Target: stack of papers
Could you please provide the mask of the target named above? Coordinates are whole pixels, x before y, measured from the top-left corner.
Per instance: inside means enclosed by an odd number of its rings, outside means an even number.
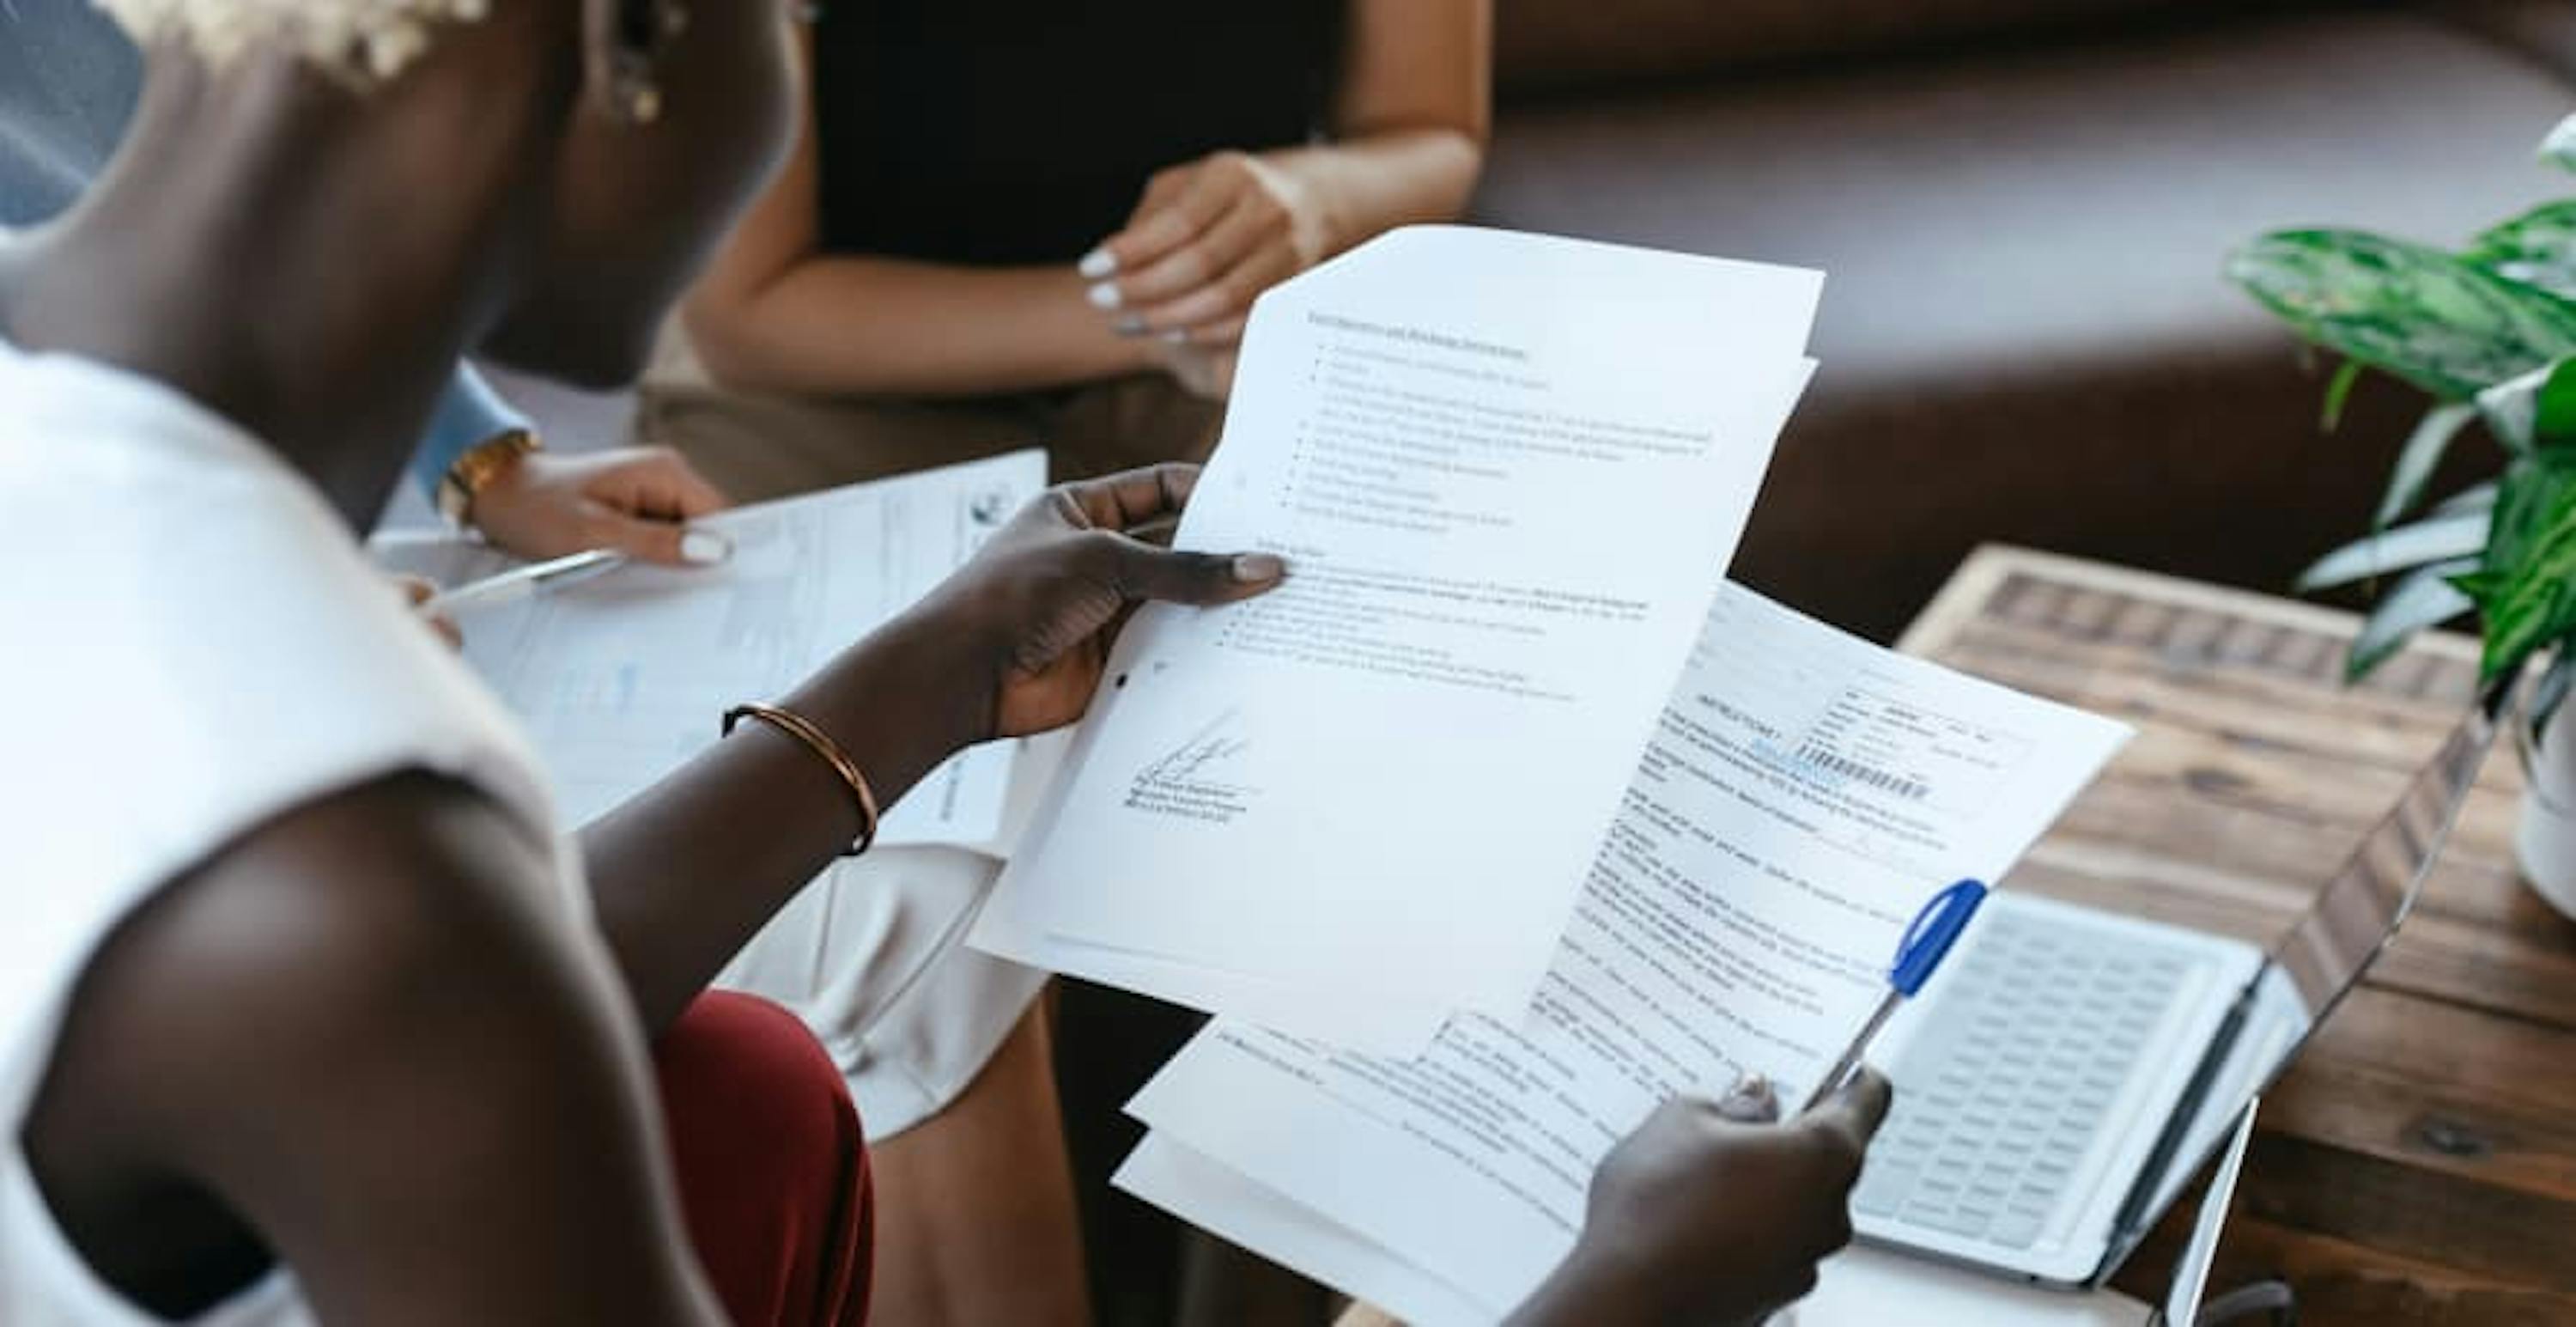
[[[1788,1103],[1807,1097],[1884,990],[1886,966],[1907,921],[1941,883],[2000,877],[2128,735],[2121,726],[1892,654],[1726,586],[1590,868],[1541,990],[1512,1018],[1458,1012],[1419,1054],[1383,1055],[1222,1017],[1190,1044],[1129,1106],[1154,1132],[1117,1178],[1130,1192],[1421,1324],[1492,1323],[1527,1294],[1574,1244],[1593,1168],[1660,1100],[1684,1092],[1720,1096],[1745,1072],[1768,1075]]]
[[[1225,609],[1147,608],[1118,642],[1104,685],[971,939],[991,952],[1207,1009],[1220,1016],[1129,1105],[1153,1130],[1117,1181],[1152,1203],[1418,1323],[1492,1323],[1518,1303],[1573,1245],[1599,1159],[1663,1099],[1768,1074],[1790,1102],[1811,1090],[1875,1001],[1903,925],[1949,881],[1998,878],[2125,738],[2121,727],[1858,642],[1722,580],[1776,438],[1814,366],[1802,353],[1821,280],[1813,273],[1505,233],[1435,228],[1397,232],[1276,289],[1255,310],[1221,444],[1176,537],[1183,549],[1282,553],[1292,576],[1272,595]]]

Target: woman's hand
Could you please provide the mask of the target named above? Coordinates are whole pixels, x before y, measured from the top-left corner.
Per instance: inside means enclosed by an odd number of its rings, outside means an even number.
[[[460,630],[452,619],[443,614],[428,611],[428,606],[438,595],[440,587],[426,578],[409,574],[392,574],[390,579],[394,587],[417,617],[451,649],[461,651],[464,644]]]
[[[1197,346],[1230,346],[1239,340],[1253,300],[1264,290],[1315,265],[1333,251],[1333,227],[1322,199],[1293,173],[1257,156],[1229,150],[1156,173],[1126,228],[1102,242],[1081,264],[1093,304],[1111,313],[1121,334],[1158,336]]]
[[[856,766],[880,806],[891,806],[965,745],[1064,725],[1082,713],[1097,686],[1118,626],[1145,599],[1211,605],[1245,598],[1275,586],[1285,571],[1276,558],[1177,554],[1133,536],[1179,511],[1197,474],[1193,466],[1164,466],[1050,490],[996,531],[977,555],[919,602],[855,644],[776,703],[818,729]],[[582,842],[601,917],[646,1028],[665,1027],[793,893],[849,846],[864,825],[860,807],[838,771],[792,735],[760,723],[749,725],[585,829]]]
[[[1577,1323],[1605,1325],[1757,1323],[1814,1287],[1817,1263],[1849,1242],[1848,1194],[1859,1175],[1865,1148],[1888,1110],[1891,1089],[1884,1078],[1866,1070],[1850,1087],[1799,1120],[1772,1125],[1779,1108],[1766,1083],[1740,1087],[1723,1102],[1683,1099],[1668,1102],[1609,1154],[1593,1179],[1585,1226],[1576,1249],[1512,1320],[1516,1327]]]
[[[1209,606],[1247,599],[1275,587],[1286,574],[1282,560],[1269,554],[1225,555],[1173,552],[1130,534],[1178,515],[1199,476],[1196,465],[1168,464],[1053,488],[1020,512],[975,557],[908,614],[897,630],[940,660],[949,679],[963,683],[963,711],[957,723],[963,743],[1043,732],[1078,719],[1097,687],[1117,629],[1146,600]]]
[[[669,565],[706,565],[722,561],[730,554],[730,542],[713,530],[692,530],[685,523],[729,506],[729,500],[676,452],[662,448],[624,448],[582,455],[525,454],[493,476],[472,501],[465,518],[494,544],[525,559],[542,560],[597,549],[611,549],[644,561]]]

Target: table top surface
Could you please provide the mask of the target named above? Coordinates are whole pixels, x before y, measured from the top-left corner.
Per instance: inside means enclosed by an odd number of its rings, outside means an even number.
[[[2322,1324],[2576,1324],[2576,928],[2519,881],[2511,849],[2522,778],[2512,751],[2498,745],[2407,927],[2266,1102],[2212,1286],[2285,1275],[2299,1290],[2303,1323]],[[2342,684],[2343,650],[2359,622],[2347,613],[2022,550],[1991,547],[1974,554],[1907,634],[1902,647],[1972,674],[2128,722],[2138,735],[2002,884],[2268,943],[2294,918],[2459,719],[2475,688],[2476,645],[2462,636],[2430,635],[2361,685]],[[2117,1282],[2157,1299],[2188,1203]]]

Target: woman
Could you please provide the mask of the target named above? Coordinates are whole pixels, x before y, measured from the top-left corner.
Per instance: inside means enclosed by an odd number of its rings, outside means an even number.
[[[654,789],[566,843],[525,746],[461,666],[380,589],[353,538],[390,490],[457,356],[473,346],[520,367],[596,386],[632,374],[665,304],[779,146],[789,81],[777,6],[610,0],[474,0],[117,0],[118,15],[153,40],[145,103],[119,161],[71,216],[0,251],[0,603],[17,647],[0,656],[14,783],[0,810],[8,923],[0,937],[0,1322],[716,1323],[856,1322],[865,1314],[869,1228],[865,1157],[841,1082],[806,1033],[771,1008],[703,992],[715,969],[801,882],[871,833],[875,811],[962,743],[1069,723],[1090,695],[1113,624],[1141,598],[1222,604],[1276,583],[1275,560],[1171,554],[1116,533],[1179,506],[1192,476],[1172,467],[1060,490],[1022,515],[962,574]],[[1732,1125],[1707,1105],[1668,1106],[1604,1169],[1590,1234],[1526,1312],[1532,1324],[1743,1316],[1789,1295],[1843,1232],[1842,1201],[1885,1096],[1878,1086],[1786,1128]]]
[[[1453,219],[1465,205],[1480,166],[1487,121],[1489,0],[1138,0],[1079,6],[1047,0],[874,0],[825,4],[806,47],[815,76],[788,164],[689,301],[685,328],[716,390],[648,391],[643,435],[679,448],[735,497],[751,500],[1043,443],[1066,475],[1200,456],[1212,441],[1246,313],[1260,291],[1397,224]]]

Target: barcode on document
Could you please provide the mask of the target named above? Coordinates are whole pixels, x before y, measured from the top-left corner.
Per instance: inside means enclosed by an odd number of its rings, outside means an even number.
[[[1923,800],[1928,795],[1928,786],[1920,781],[1906,778],[1875,767],[1851,760],[1813,745],[1801,745],[1799,759],[1806,764],[1862,782],[1897,797],[1911,801]]]

